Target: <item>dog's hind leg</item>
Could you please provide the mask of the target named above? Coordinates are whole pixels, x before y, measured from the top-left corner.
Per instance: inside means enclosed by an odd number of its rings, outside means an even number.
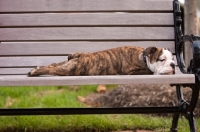
[[[50,68],[51,70],[50,66],[39,66],[35,68],[30,71],[27,75],[29,76],[33,76],[46,75],[50,73]]]
[[[44,66],[39,66],[36,68],[32,70],[28,73],[28,76],[32,76],[47,75],[51,75],[64,76],[68,76],[74,73],[72,73],[72,72],[77,63],[77,59],[73,59],[73,60],[61,62],[59,63],[54,63],[50,65]]]

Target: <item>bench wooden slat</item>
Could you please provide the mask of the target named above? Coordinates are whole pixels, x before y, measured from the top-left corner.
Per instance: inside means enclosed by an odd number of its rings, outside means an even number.
[[[34,68],[0,68],[0,75],[26,75],[29,71],[33,69]]]
[[[73,26],[77,25],[79,26],[94,25],[92,26],[101,25],[127,25],[125,26],[132,25],[165,25],[170,26],[174,25],[173,14],[171,13],[44,13],[36,14],[38,13],[34,14],[0,14],[0,26],[2,27],[7,26],[5,27],[12,26],[12,27],[19,26],[25,27],[28,26]]]
[[[35,77],[28,77],[25,75],[1,75],[0,78],[0,85],[3,86],[47,86],[54,85],[52,86],[71,85],[81,85],[100,84],[144,84],[144,80],[145,80],[145,84],[178,84],[191,83],[195,83],[195,78],[193,74],[178,74],[174,75],[124,75],[104,76],[55,76]]]
[[[34,68],[35,67],[29,68],[31,67],[25,67],[23,68],[0,68],[0,75],[28,75],[26,74]],[[178,74],[182,74],[179,68],[177,66],[176,68],[176,72],[174,73]]]
[[[46,28],[0,28],[0,41],[18,41],[45,40],[169,40],[167,39],[172,40],[174,39],[174,27],[53,27],[50,27]]]
[[[67,60],[67,56],[36,56],[30,57],[32,56],[28,56],[26,57],[0,57],[0,67],[23,67],[32,66],[30,67],[36,66],[47,65],[52,63],[56,63]]]
[[[0,57],[0,68],[9,68],[14,67],[12,68],[23,67],[31,67],[47,65],[54,63],[58,63],[64,61],[65,61],[69,58],[66,56],[20,56],[18,57]]]
[[[60,11],[58,12],[71,11],[158,11],[172,11],[173,9],[172,0],[159,1],[159,0],[154,1],[154,0],[103,0],[54,0],[50,0],[52,1],[46,0],[13,0],[0,0],[0,12],[51,12],[49,11],[53,12]]]
[[[78,52],[94,52],[109,49],[118,47],[123,46],[139,46],[145,48],[149,47],[150,46],[162,47],[169,48],[172,53],[175,53],[175,42],[173,41],[134,41],[126,42],[128,41],[120,42],[84,42],[86,41],[78,42],[72,42],[74,41],[68,42],[63,42],[57,41],[59,42],[4,42],[0,43],[0,51],[1,49],[0,55],[8,56],[9,55],[18,55],[16,56],[23,55],[61,55],[73,53]]]

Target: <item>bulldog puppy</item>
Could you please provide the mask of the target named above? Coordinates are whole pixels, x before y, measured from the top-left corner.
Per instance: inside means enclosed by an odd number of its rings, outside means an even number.
[[[157,74],[175,74],[175,63],[173,60],[173,56],[171,52],[167,49],[163,48],[149,47],[145,49],[140,47],[130,46],[125,46],[97,52],[91,53],[78,53],[72,54],[68,56],[68,60],[63,62],[58,63],[54,63],[50,65],[44,66],[39,66],[28,73],[28,76],[50,75],[67,76],[75,76],[98,75],[134,75]]]

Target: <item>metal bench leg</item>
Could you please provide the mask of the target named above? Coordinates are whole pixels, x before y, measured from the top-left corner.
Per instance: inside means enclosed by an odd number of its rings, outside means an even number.
[[[196,123],[193,112],[188,112],[187,117],[187,118],[189,122],[190,128],[190,132],[198,132],[196,125]]]
[[[172,126],[170,130],[170,132],[178,132],[177,125],[178,127],[178,122],[180,115],[180,113],[175,113],[173,117]],[[181,89],[179,85],[176,86],[176,91],[178,102],[180,107],[182,107],[183,102],[185,102],[183,98],[183,95]]]
[[[190,127],[190,131],[193,132],[198,132],[196,125],[196,122],[194,116],[194,110],[198,101],[199,93],[199,87],[198,86],[194,86],[193,88],[192,86],[192,96],[190,104],[187,110],[187,115],[186,116],[189,122]]]
[[[172,128],[171,126],[170,132],[178,132],[177,125],[178,127],[178,121],[180,114],[174,114],[172,124]]]
[[[189,123],[190,128],[190,132],[197,132],[196,122],[194,116],[194,110],[198,101],[199,93],[199,87],[197,86],[189,86],[192,88],[192,92],[190,104],[185,101],[183,97],[182,91],[181,90],[180,85],[177,85],[176,87],[176,91],[179,104],[179,106],[180,106],[182,110],[182,114],[185,116]],[[178,132],[177,125],[178,127],[178,120],[180,116],[180,113],[175,113],[173,117],[172,126],[170,131],[173,132]]]

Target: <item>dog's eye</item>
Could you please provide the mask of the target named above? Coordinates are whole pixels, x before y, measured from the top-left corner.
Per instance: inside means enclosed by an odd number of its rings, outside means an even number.
[[[160,59],[161,60],[158,60],[162,62],[166,60],[164,59]]]
[[[162,62],[166,60],[164,59],[160,59],[159,57],[156,61],[158,62],[158,61]]]

